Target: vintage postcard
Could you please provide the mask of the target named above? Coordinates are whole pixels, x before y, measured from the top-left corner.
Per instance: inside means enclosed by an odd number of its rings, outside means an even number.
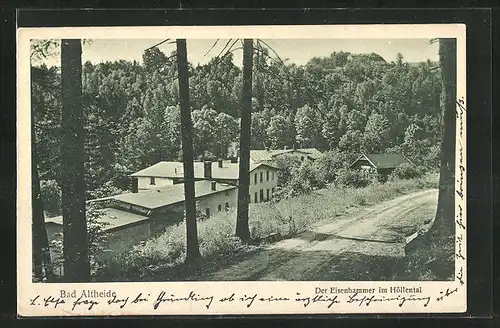
[[[20,316],[198,315],[417,313],[462,313],[467,310],[466,207],[466,26],[462,24],[383,25],[26,28],[18,29],[17,223],[18,287],[18,312]]]

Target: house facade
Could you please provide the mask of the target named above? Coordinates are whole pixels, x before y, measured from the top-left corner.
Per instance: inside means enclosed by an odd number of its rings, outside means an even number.
[[[397,168],[407,164],[414,165],[411,161],[402,154],[362,154],[351,164],[351,168],[362,170],[368,174],[371,173],[378,173],[380,180],[386,180],[390,174]]]
[[[184,171],[182,162],[160,162],[130,175],[132,177],[135,188],[133,187],[134,191],[144,191],[173,185],[178,183],[182,180]]]
[[[277,186],[277,182],[278,178],[277,169],[273,167],[266,164],[258,166],[250,172],[250,176],[249,195],[250,203],[257,203],[269,201],[272,197],[276,190]]]
[[[137,179],[138,192],[142,192],[157,189],[159,184],[169,186],[182,185],[183,179],[183,172],[182,163],[174,162],[161,162],[131,175],[132,179]],[[261,162],[250,162],[250,179],[249,194],[251,203],[269,201],[276,190],[278,177],[278,169],[271,163],[261,161]],[[238,186],[239,176],[239,164],[227,161],[219,161],[217,162],[194,162],[194,168],[195,180],[200,181],[213,181],[234,186]],[[304,157],[307,154],[303,153]]]

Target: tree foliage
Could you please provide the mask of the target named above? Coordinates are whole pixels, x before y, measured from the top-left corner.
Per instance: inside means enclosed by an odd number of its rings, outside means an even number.
[[[441,125],[440,94],[442,89],[440,71],[434,62],[407,63],[401,55],[393,62],[388,62],[376,54],[355,54],[337,51],[326,57],[313,58],[303,65],[277,61],[256,43],[253,60],[251,132],[251,148],[315,147],[327,151],[350,153],[369,152],[402,152],[415,163],[428,169],[439,168]],[[85,119],[85,175],[87,198],[96,197],[100,189],[112,187],[123,191],[130,187],[126,175],[160,161],[181,160],[179,94],[175,53],[165,54],[155,47],[144,52],[142,63],[122,60],[95,64],[88,62],[83,65],[83,103]],[[233,61],[232,53],[195,67],[188,65],[190,97],[195,135],[194,144],[195,157],[227,158],[237,140],[241,109],[242,71]],[[58,170],[60,133],[60,70],[55,67],[37,66],[32,69],[33,106],[36,112],[36,138],[40,148],[40,180],[55,180],[59,184]]]

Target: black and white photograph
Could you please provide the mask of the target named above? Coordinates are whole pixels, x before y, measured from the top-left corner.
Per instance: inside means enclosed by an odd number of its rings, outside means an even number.
[[[248,36],[187,38],[159,34],[128,37],[39,37],[29,39],[29,96],[30,129],[31,201],[31,253],[31,283],[39,284],[159,282],[351,282],[344,286],[357,286],[355,282],[391,282],[385,293],[407,292],[417,299],[421,290],[406,282],[455,282],[457,278],[457,222],[465,224],[465,215],[457,201],[465,192],[462,138],[465,106],[457,87],[457,38],[439,34],[439,29],[432,37],[383,35],[340,38],[269,37],[265,38]],[[71,294],[69,286],[67,291],[54,293],[62,299]]]

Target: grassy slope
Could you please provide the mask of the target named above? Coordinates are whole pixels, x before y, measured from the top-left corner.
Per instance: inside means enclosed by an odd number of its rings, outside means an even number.
[[[423,238],[416,249],[398,262],[395,266],[393,280],[427,281],[434,280],[454,280],[454,275],[455,247],[454,236],[447,236],[433,237],[428,236],[427,238]]]
[[[362,188],[329,188],[316,191],[308,195],[300,196],[277,203],[250,204],[250,226],[252,237],[257,244],[275,241],[289,238],[302,232],[315,223],[331,219],[344,214],[359,207],[368,206],[419,190],[437,187],[437,177],[433,175],[414,180],[406,180],[390,181],[384,184],[377,184]],[[132,252],[117,257],[105,264],[105,268],[99,274],[98,280],[170,280],[180,276],[184,279],[190,279],[184,275],[192,271],[182,263],[185,256],[185,228],[184,224],[170,228],[163,234],[146,242],[143,246],[136,247]],[[205,262],[199,265],[216,265],[232,259],[236,256],[241,256],[258,247],[258,245],[243,245],[237,238],[233,237],[235,225],[235,213],[231,211],[226,213],[219,213],[210,219],[198,223],[200,247]]]

